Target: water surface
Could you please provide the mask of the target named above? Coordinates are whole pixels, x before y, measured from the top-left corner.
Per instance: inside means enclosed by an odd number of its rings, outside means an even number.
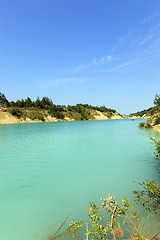
[[[128,119],[124,120],[83,121],[73,122],[45,123],[0,125],[0,233],[1,239],[6,240],[27,240],[31,239],[35,236],[39,235],[41,240],[45,239],[46,235],[50,228],[55,229],[69,214],[70,220],[81,219],[86,219],[87,214],[86,209],[90,201],[97,201],[108,193],[115,195],[119,199],[126,196],[132,199],[132,190],[137,189],[137,185],[132,181],[141,181],[147,178],[153,178],[159,181],[158,175],[159,169],[159,163],[153,154],[154,146],[151,142],[150,137],[159,138],[159,134],[153,130],[143,130],[138,128],[139,120],[132,121]]]

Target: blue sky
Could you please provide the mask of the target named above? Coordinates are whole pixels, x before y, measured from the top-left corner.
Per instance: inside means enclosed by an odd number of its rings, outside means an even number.
[[[153,100],[156,93],[160,93],[160,0],[65,0],[0,0],[0,91],[4,93],[9,100],[15,100],[23,98],[30,97],[34,100],[38,96],[42,97],[47,96],[53,99],[54,103],[59,104],[66,104],[86,103],[99,106],[104,105],[108,107],[113,108],[123,114],[133,112],[147,108],[153,105]]]

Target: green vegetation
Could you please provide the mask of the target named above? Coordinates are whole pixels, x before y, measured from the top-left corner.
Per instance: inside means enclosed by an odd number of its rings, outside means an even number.
[[[158,226],[157,233],[153,236],[149,230],[147,233],[144,218],[141,213],[134,209],[130,201],[125,197],[119,202],[117,202],[115,197],[108,194],[106,198],[100,198],[101,202],[99,206],[94,202],[90,202],[90,208],[86,210],[88,210],[88,214],[89,218],[88,222],[83,222],[81,219],[75,222],[71,222],[69,226],[65,229],[62,229],[65,225],[68,218],[62,223],[58,229],[53,235],[49,235],[47,239],[52,240],[64,238],[66,235],[71,234],[70,237],[71,238],[78,235],[78,229],[83,229],[83,239],[90,240],[88,239],[97,240],[104,240],[111,239],[115,240],[120,238],[131,240],[152,240],[157,238],[160,233],[159,229],[160,221],[158,220],[157,224]],[[147,219],[153,215],[160,214],[160,188],[155,180],[151,179],[152,180],[146,180],[140,183],[138,183],[142,188],[139,190],[132,191],[134,195],[136,203],[141,205],[145,211],[143,212],[148,215],[145,217],[147,225],[152,226],[152,222],[148,223]],[[156,155],[160,156],[160,141],[157,142],[156,140],[152,139],[154,141],[156,148]],[[156,229],[155,225],[153,229]]]
[[[9,106],[9,103],[7,99],[4,94],[0,92],[0,105],[3,106]]]
[[[36,119],[44,122],[45,120],[45,119],[42,113],[35,113],[33,114],[30,115],[32,116],[28,117],[33,120],[35,120]]]
[[[148,120],[145,125],[145,128],[152,128],[152,126],[149,120]]]
[[[22,115],[22,112],[17,108],[11,108],[9,111],[12,115],[17,116],[19,119]]]
[[[62,105],[58,105],[54,104],[52,100],[45,96],[41,99],[39,97],[34,101],[31,100],[28,96],[25,100],[23,99],[15,101],[11,101],[9,102],[4,95],[5,94],[0,93],[0,105],[4,107],[7,107],[8,111],[13,115],[23,119],[29,118],[33,120],[37,119],[41,121],[45,121],[46,117],[49,115],[52,117],[57,118],[55,119],[64,120],[66,116],[67,117],[76,120],[85,120],[94,119],[94,115],[96,115],[96,111],[99,111],[105,114],[108,118],[109,118],[113,117],[111,116],[116,113],[116,110],[108,108],[104,106],[92,106],[87,104],[83,104],[69,105],[68,106]]]
[[[141,122],[139,125],[140,128],[151,128],[159,124],[160,124],[160,113],[159,113],[157,114],[156,114],[148,119],[146,122],[145,124],[145,122]]]
[[[139,127],[146,128],[151,128],[159,124],[160,124],[160,113],[156,114],[150,118],[148,119],[146,123],[145,122],[141,122],[139,125]]]
[[[147,120],[146,124],[145,122],[141,122],[139,125],[140,128],[152,128],[151,119]]]
[[[147,211],[152,212],[157,212],[160,208],[160,188],[158,187],[158,183],[154,180],[150,179],[152,180],[148,180],[141,182],[143,183],[137,183],[143,187],[143,190],[137,190],[132,192],[136,195],[135,196],[136,200],[135,201],[139,204],[143,206]]]
[[[140,111],[139,112],[130,114],[129,117],[137,116],[141,117],[150,118],[145,122],[141,122],[139,125],[140,128],[151,128],[155,126],[160,124],[160,95],[157,95],[157,93],[154,100],[154,104],[157,105],[146,110]]]
[[[144,224],[142,224],[142,219],[141,215],[138,211],[133,209],[131,202],[127,198],[123,198],[120,202],[117,202],[114,196],[107,195],[107,198],[101,198],[101,202],[99,206],[94,202],[90,202],[90,207],[88,210],[89,221],[87,223],[80,220],[75,222],[71,222],[69,226],[64,230],[63,228],[66,224],[67,218],[65,220],[60,226],[56,232],[52,235],[48,236],[48,240],[60,239],[71,233],[70,238],[74,236],[78,235],[78,230],[82,229],[84,234],[85,238],[86,240],[91,239],[99,240],[112,239],[116,240],[116,239],[124,236],[123,240],[124,239],[140,239],[138,240],[147,239],[152,239],[159,235],[159,231],[155,236],[149,235],[149,234],[144,227]],[[137,203],[141,205],[145,208],[145,213],[152,213],[156,214],[160,206],[160,189],[157,183],[153,180],[146,180],[146,181],[138,184],[142,187],[142,190],[133,191]]]
[[[147,117],[151,117],[155,115],[160,114],[160,95],[156,94],[154,101],[153,101],[155,106],[150,108],[146,110],[139,111],[135,113],[130,114],[129,117],[138,116],[140,117],[145,116],[147,119]]]
[[[152,138],[150,139],[154,142],[156,149],[154,153],[156,156],[156,157],[160,158],[160,141],[156,141],[156,140]]]
[[[145,122],[141,122],[139,125],[140,128],[143,128],[145,126]]]
[[[152,116],[156,114],[160,113],[160,106],[155,106],[153,107],[152,107],[146,110],[139,111],[135,113],[130,114],[129,117],[131,117],[135,116],[140,117],[145,116],[147,119],[148,116]]]
[[[158,95],[157,93],[154,100],[154,104],[157,106],[160,106],[160,94]]]
[[[156,125],[160,124],[160,113],[156,115],[155,115],[152,120],[153,127],[155,125]]]
[[[143,230],[143,226],[141,224],[142,219],[140,213],[134,209],[131,203],[127,198],[123,198],[119,203],[114,196],[107,195],[107,197],[101,198],[101,202],[99,205],[94,202],[90,202],[90,207],[88,210],[89,221],[87,223],[80,220],[75,222],[71,222],[67,228],[63,229],[66,224],[67,219],[62,223],[56,232],[52,235],[48,236],[48,240],[60,239],[66,235],[70,234],[74,236],[79,233],[76,231],[82,228],[85,233],[85,239],[95,239],[99,240],[112,239],[116,240],[126,234],[127,230],[129,233],[129,239],[135,240],[136,239],[153,239],[157,237],[159,233],[154,236],[150,236]],[[24,100],[24,99],[9,102],[3,93],[0,93],[0,106],[7,108],[9,112],[13,115],[24,119],[29,118],[33,120],[38,119],[36,120],[44,121],[48,114],[51,116],[62,120],[68,117],[78,120],[84,120],[93,119],[93,111],[99,111],[105,114],[110,119],[115,112],[116,114],[116,110],[107,108],[104,106],[99,107],[86,104],[67,105],[69,106],[54,104],[52,100],[45,96],[41,100],[38,96],[35,102],[28,97]],[[143,206],[146,213],[152,213],[156,214],[160,208],[160,189],[155,180],[146,180],[141,183],[138,183],[143,189],[133,191],[135,198],[135,202]],[[140,122],[139,127],[144,128],[150,128],[160,123],[160,95],[156,95],[154,101],[155,106],[148,109],[130,115],[130,117],[135,116],[141,116],[150,117],[150,119],[145,122]],[[156,157],[160,157],[160,141],[152,140],[155,144],[156,149],[155,152]]]

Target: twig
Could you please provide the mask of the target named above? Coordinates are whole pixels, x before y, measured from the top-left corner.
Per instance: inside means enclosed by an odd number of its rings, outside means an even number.
[[[65,224],[69,216],[67,216],[63,223],[59,226],[58,230],[54,233],[51,239],[55,239],[55,237],[58,237],[56,236],[57,234]],[[63,233],[58,235],[59,236],[63,234],[65,231]]]
[[[160,232],[158,232],[155,236],[151,238],[151,240],[155,239],[159,234]]]
[[[89,240],[88,231],[88,224],[90,223],[85,223],[86,225],[86,240]]]
[[[114,238],[115,236],[113,229],[113,223],[114,217],[117,207],[117,205],[116,205],[113,212],[111,219],[111,228]]]

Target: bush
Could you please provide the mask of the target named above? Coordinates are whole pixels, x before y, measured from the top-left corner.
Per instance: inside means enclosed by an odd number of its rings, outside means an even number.
[[[65,116],[64,115],[62,112],[57,111],[55,112],[49,112],[53,118],[54,117],[60,119],[64,119]]]
[[[78,230],[83,227],[85,232],[85,239],[88,240],[88,238],[98,240],[103,239],[111,239],[115,240],[120,237],[126,240],[126,236],[123,236],[126,232],[128,236],[128,240],[143,240],[156,239],[156,238],[160,232],[153,236],[148,236],[147,232],[146,232],[144,219],[140,218],[138,211],[134,210],[130,201],[126,197],[119,202],[117,202],[115,197],[108,194],[106,198],[100,198],[101,202],[99,205],[94,202],[90,202],[90,208],[86,210],[88,210],[89,221],[87,223],[80,220],[75,222],[71,222],[66,229],[61,229],[66,225],[67,217],[65,220],[59,227],[57,231],[52,235],[48,236],[48,240],[62,239],[66,234],[72,234],[74,238],[78,234]],[[132,192],[135,194],[136,202],[144,207],[148,212],[156,213],[160,206],[160,189],[158,185],[155,180],[146,180],[146,182],[138,183],[142,186],[142,190],[137,190]],[[124,221],[120,220],[124,218]],[[124,228],[122,231],[122,227]]]
[[[13,115],[18,117],[19,119],[22,115],[22,113],[19,109],[15,108],[11,108],[9,112]]]
[[[153,125],[156,125],[160,124],[160,115],[156,115],[153,119]]]
[[[146,122],[144,127],[147,128],[152,128],[152,126],[148,120],[147,122]]]
[[[42,113],[34,113],[36,114],[32,113],[34,114],[28,117],[32,120],[33,120],[37,119],[44,122],[45,120],[45,119]]]
[[[152,180],[146,180],[145,182],[139,183],[137,183],[143,187],[143,190],[137,190],[132,192],[136,195],[135,196],[136,200],[135,201],[139,204],[143,206],[147,211],[152,212],[157,212],[159,210],[160,206],[160,189],[157,182],[156,181],[151,179]]]
[[[45,120],[44,116],[42,115],[44,114],[40,114],[36,115],[36,118],[44,122]]]
[[[141,122],[140,124],[139,122],[139,127],[142,128],[145,126],[145,122]]]
[[[84,110],[83,112],[82,110],[81,115],[81,120],[88,120],[88,118]]]
[[[110,114],[109,112],[107,115],[108,118],[111,118],[112,116],[111,112]]]
[[[155,157],[160,157],[160,141],[156,141],[155,139],[151,138],[151,140],[155,143],[156,151],[153,153],[157,156]]]
[[[62,112],[57,111],[56,113],[56,117],[59,119],[64,119],[65,116],[64,115]]]
[[[145,122],[141,122],[139,125],[140,128],[152,128],[152,126],[150,122],[151,122],[150,118],[145,124]]]

